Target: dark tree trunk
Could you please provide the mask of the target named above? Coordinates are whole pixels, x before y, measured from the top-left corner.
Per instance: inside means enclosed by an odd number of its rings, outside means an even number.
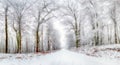
[[[8,53],[8,7],[6,7],[5,10],[5,37],[6,35],[5,42],[5,53]]]
[[[50,45],[51,47],[50,42],[48,38],[48,51],[52,50],[50,48]]]
[[[36,52],[39,52],[39,33],[37,29],[36,34]]]
[[[95,45],[99,45],[99,31],[97,29],[96,34]],[[96,24],[96,28],[98,29],[98,21]]]
[[[76,41],[75,39],[76,47],[76,48],[80,47],[80,42],[79,35],[79,31],[77,19],[75,15],[74,14],[75,20],[75,35]]]
[[[44,51],[44,47],[43,43],[44,45],[43,36],[43,27],[42,25],[42,29],[41,40],[42,40],[41,45],[42,49],[41,47],[41,51]]]

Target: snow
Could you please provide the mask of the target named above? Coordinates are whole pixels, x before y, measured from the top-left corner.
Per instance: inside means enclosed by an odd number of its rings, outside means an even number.
[[[76,49],[76,52],[88,55],[90,56],[99,57],[112,59],[116,59],[120,60],[120,44],[112,44],[110,45],[106,45],[98,46],[90,47],[88,46],[82,47],[78,49],[72,48],[72,51],[75,51]]]
[[[73,52],[65,49],[61,49],[63,50],[60,50],[56,52],[50,53],[45,55],[37,54],[25,54],[19,55],[21,54],[16,55],[10,54],[12,55],[6,55],[5,54],[5,58],[7,56],[7,58],[1,59],[0,60],[0,65],[118,65],[120,64],[119,60],[115,59],[104,58],[88,56],[84,54]],[[15,58],[18,56],[23,57],[21,58]],[[2,55],[3,57],[2,53],[0,56]]]
[[[108,45],[104,45],[98,47],[104,49],[107,48],[120,48],[120,44],[112,44]]]

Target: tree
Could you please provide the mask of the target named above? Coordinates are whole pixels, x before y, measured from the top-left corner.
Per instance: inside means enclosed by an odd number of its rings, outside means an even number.
[[[10,0],[12,1],[8,0],[14,12],[13,11],[13,15],[14,15],[17,26],[16,28],[15,26],[15,22],[13,22],[13,28],[16,33],[17,44],[18,48],[17,47],[17,52],[21,53],[22,37],[22,22],[24,21],[22,21],[27,10],[28,9],[32,6],[29,2],[28,0],[21,1],[17,0]],[[33,2],[32,4],[34,4]]]
[[[69,19],[69,17],[73,19],[72,21],[67,21],[67,23],[71,25],[71,29],[74,30],[75,40],[75,42],[77,49],[80,45],[80,30],[81,24],[81,20],[82,16],[81,18],[80,13],[79,4],[81,4],[77,2],[79,1],[76,1],[72,2],[72,0],[70,0],[64,8],[66,11],[64,14],[64,16],[68,17]]]
[[[6,5],[5,10],[5,35],[6,37],[5,42],[6,44],[5,49],[6,47],[5,52],[8,53],[8,7],[10,6]]]
[[[40,36],[39,32],[41,24],[45,23],[46,22],[55,16],[51,13],[54,11],[58,9],[59,8],[57,8],[53,6],[51,5],[53,5],[53,1],[51,0],[49,1],[51,2],[44,0],[39,0],[41,1],[38,0],[38,2],[36,6],[37,9],[35,10],[37,11],[36,16],[34,13],[33,15],[35,19],[35,21],[37,24],[36,29],[36,33],[35,31],[36,35],[35,34],[36,38],[36,52],[39,52],[40,47],[39,49],[40,45],[39,47],[40,40]]]
[[[114,33],[115,43],[118,44],[119,43],[118,34],[117,36],[118,32],[117,27],[118,27],[117,22],[118,24],[117,17],[117,12],[116,14],[117,10],[117,2],[119,1],[116,0],[114,1],[113,2],[113,6],[111,10],[111,16],[110,16],[114,24]]]
[[[90,19],[91,24],[92,28],[92,29],[94,32],[93,41],[93,45],[98,45],[102,43],[102,37],[100,36],[102,36],[100,31],[102,27],[101,26],[101,21],[99,21],[99,17],[98,12],[96,8],[95,2],[91,0],[88,0],[88,1],[91,6],[92,7],[89,6],[88,8],[92,10],[88,10],[91,12],[88,13],[91,18]]]
[[[7,0],[4,1],[5,5],[4,9],[5,15],[5,37],[6,35],[5,40],[5,53],[8,53],[8,12],[9,6]]]
[[[52,37],[53,39],[52,32],[54,31],[53,28],[53,24],[50,23],[52,22],[48,22],[46,28],[47,26],[47,41],[48,47],[48,51],[52,51],[53,49],[53,40]]]
[[[5,27],[5,53],[8,53],[8,17],[9,5],[8,0],[1,0],[1,2],[3,5],[4,11],[4,15]]]

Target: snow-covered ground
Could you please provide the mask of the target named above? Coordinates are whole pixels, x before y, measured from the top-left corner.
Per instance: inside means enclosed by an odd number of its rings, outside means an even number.
[[[71,50],[74,51],[84,54],[91,56],[98,57],[108,58],[112,59],[116,59],[120,60],[120,44],[113,44],[111,45],[105,45],[101,46],[89,47],[88,46],[79,48],[80,49],[75,49],[75,48]]]
[[[112,45],[110,46],[105,46],[95,47],[93,48],[93,46],[91,49],[88,49],[85,51],[84,52],[89,52],[89,53],[90,55],[90,51],[91,51],[91,55],[93,51],[93,50],[90,50],[92,49],[94,49],[94,54],[93,55],[96,55],[96,56],[89,55],[87,54],[82,53],[81,49],[78,51],[81,52],[81,53],[75,52],[69,50],[63,49],[52,53],[44,54],[39,54],[41,53],[35,54],[0,54],[0,65],[120,65],[119,59],[113,58],[107,58],[103,56],[105,55],[106,56],[104,52],[106,51],[106,53],[110,53],[112,56],[112,53],[107,50],[111,50],[112,52],[114,51],[118,53],[120,52],[113,49],[116,48],[120,48],[120,47],[117,47],[120,45]],[[97,56],[97,55],[98,54],[100,55],[104,57],[102,57]],[[104,53],[103,54],[99,54],[100,53]],[[97,51],[95,50],[96,48],[97,50]],[[114,53],[113,55],[115,56]],[[120,54],[115,54],[118,55]],[[101,50],[102,48],[102,52]],[[107,56],[109,57],[109,55]]]

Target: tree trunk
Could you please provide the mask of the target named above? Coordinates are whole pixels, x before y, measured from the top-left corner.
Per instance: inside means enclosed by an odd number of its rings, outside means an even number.
[[[19,46],[19,52],[21,53],[22,52],[21,49],[22,41],[21,43],[22,38],[21,34],[21,30],[20,29],[19,36],[20,36],[19,43],[20,41]]]
[[[17,38],[18,50],[17,52],[20,53],[22,52],[21,47],[21,45],[22,41],[21,43],[22,38],[21,31],[21,19],[19,19],[19,29],[17,33]]]
[[[16,32],[17,44],[17,53],[21,53],[21,33],[19,31],[17,34]]]
[[[50,45],[50,42],[48,38],[48,51],[50,51],[51,50],[50,47],[51,45]],[[48,37],[49,38],[49,37]]]
[[[44,46],[43,35],[43,27],[42,25],[42,29],[41,40],[42,40],[41,45],[42,49],[41,47],[41,51],[44,51]]]
[[[38,31],[40,30],[37,30],[36,33],[36,52],[39,52],[39,32]]]
[[[29,52],[28,43],[28,38],[26,38],[26,52]]]
[[[117,37],[117,27],[115,22],[114,25],[114,32],[115,40],[115,44],[119,43],[116,41],[118,40]]]
[[[8,53],[8,17],[7,19],[8,15],[8,7],[6,7],[5,10],[5,37],[6,35],[5,42],[5,53]]]
[[[80,44],[79,33],[78,25],[76,16],[74,14],[75,20],[75,38],[76,38],[75,42],[76,44],[76,48],[80,47]]]
[[[98,28],[98,22],[96,22],[95,25],[95,30],[96,28],[95,35],[95,46],[98,45],[99,45],[99,31],[97,30]]]

